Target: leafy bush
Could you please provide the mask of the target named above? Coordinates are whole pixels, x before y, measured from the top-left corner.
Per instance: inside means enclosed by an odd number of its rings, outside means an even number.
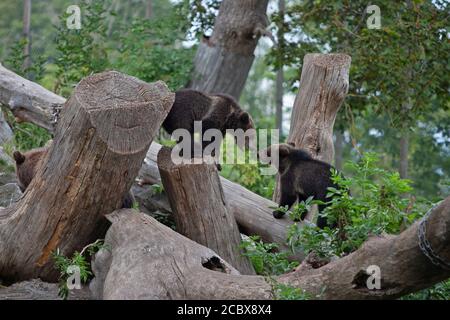
[[[93,256],[96,252],[105,247],[105,246],[102,240],[97,240],[97,241],[85,247],[81,252],[75,251],[72,257],[70,258],[63,255],[57,249],[53,254],[53,258],[55,262],[55,267],[59,270],[60,274],[59,291],[59,296],[63,298],[63,299],[67,299],[69,292],[67,285],[67,280],[72,274],[69,272],[70,268],[74,266],[79,268],[80,272],[80,279],[82,283],[86,283],[90,279],[92,275],[90,261],[89,263],[88,258]]]
[[[371,153],[366,153],[358,163],[347,163],[346,166],[352,174],[348,179],[334,171],[332,173],[332,180],[339,188],[329,188],[328,196],[333,198],[325,204],[329,205],[323,210],[322,215],[326,216],[330,224],[334,223],[339,227],[335,229],[326,228],[320,229],[313,225],[306,225],[302,227],[295,223],[290,228],[288,234],[288,243],[293,250],[301,250],[307,253],[314,251],[321,257],[343,256],[359,248],[371,235],[396,234],[406,228],[426,211],[425,207],[429,204],[424,201],[418,201],[413,197],[404,196],[411,192],[410,181],[401,179],[397,172],[393,173],[377,167],[378,155]],[[297,218],[314,204],[322,204],[324,203],[309,198],[306,202],[302,202],[295,206],[289,216]]]
[[[56,76],[57,80],[54,91],[65,96],[69,96],[75,84],[79,82],[82,78],[92,73],[102,71],[109,66],[107,47],[106,28],[106,21],[105,19],[107,15],[104,0],[95,1],[83,0],[80,4],[80,8],[83,13],[82,29],[68,29],[65,23],[70,14],[64,13],[60,18],[60,23],[57,27],[56,48],[59,54],[55,63],[57,67]]]
[[[287,260],[288,252],[276,252],[278,245],[273,243],[263,243],[258,236],[252,236],[247,239],[242,241],[241,247],[244,251],[243,255],[248,257],[252,263],[257,274],[264,275],[279,275],[291,271],[299,264],[296,262],[290,262]]]

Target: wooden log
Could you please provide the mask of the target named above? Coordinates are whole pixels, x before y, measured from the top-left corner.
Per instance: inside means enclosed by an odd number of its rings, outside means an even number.
[[[224,194],[230,210],[233,214],[241,233],[248,235],[259,235],[264,242],[271,242],[279,244],[281,250],[286,251],[290,250],[286,243],[287,231],[292,222],[287,219],[275,219],[272,214],[273,208],[277,206],[275,203],[252,192],[236,183],[230,181],[225,178],[221,177],[220,178]],[[160,183],[161,181],[157,163],[157,155],[161,147],[158,143],[153,142],[150,147],[142,167],[138,175],[140,180],[152,183]],[[171,213],[171,211],[168,199],[163,195],[152,196],[151,193],[144,194],[135,192],[135,195],[141,204],[153,210],[161,210],[162,212]],[[292,257],[298,260],[302,260],[304,256],[301,252]]]
[[[25,121],[33,123],[52,132],[54,131],[53,113],[60,110],[66,99],[51,92],[41,86],[22,77],[7,69],[0,64],[0,103],[10,109],[16,118],[20,121]]]
[[[172,148],[163,147],[158,154],[157,162],[163,185],[169,200],[176,226],[176,230],[190,239],[215,251],[243,274],[256,274],[249,259],[243,256],[239,246],[241,242],[240,234],[235,220],[228,208],[215,163],[183,164],[175,165],[171,158]]]
[[[0,278],[14,281],[39,277],[46,280],[56,281],[58,277],[51,257],[53,252],[58,248],[63,255],[69,255],[99,237],[103,230],[99,230],[104,215],[120,207],[123,197],[128,191],[141,166],[148,148],[174,101],[174,96],[163,82],[148,84],[135,78],[114,71],[110,71],[87,77],[80,82],[65,106],[52,144],[35,177],[27,189],[23,197],[16,205],[0,211]]]
[[[19,282],[7,287],[2,287],[0,284],[0,301],[5,300],[63,300],[58,294],[59,290],[58,284],[44,282],[38,279],[34,279],[27,281]],[[71,290],[67,298],[69,300],[89,300],[91,295],[89,288],[84,285],[81,289]]]
[[[419,247],[418,234],[418,222],[399,235],[395,236],[371,238],[358,250],[347,256],[315,269],[305,263],[292,272],[273,278],[269,284],[263,276],[239,275],[235,269],[213,251],[190,240],[159,223],[155,219],[133,210],[119,210],[108,216],[112,223],[104,241],[110,249],[102,249],[96,256],[93,263],[95,275],[90,287],[96,298],[113,299],[274,299],[275,284],[283,284],[306,291],[312,299],[393,299],[431,286],[450,277],[450,271],[436,266],[425,256]],[[434,250],[435,254],[450,262],[450,196],[432,212],[427,223],[427,238]],[[380,267],[381,286],[378,290],[367,288],[366,280],[370,277],[366,270],[371,264]],[[133,261],[133,268],[129,268],[123,261]],[[212,259],[215,271],[210,269]]]
[[[287,141],[295,144],[296,148],[304,149],[310,153],[313,158],[326,162],[331,164],[334,157],[333,129],[337,113],[345,98],[348,91],[349,81],[349,71],[351,60],[350,56],[343,54],[307,54],[304,58],[303,67],[300,82],[300,88],[295,100],[292,113],[289,136]],[[273,200],[278,203],[280,195],[279,192],[279,177],[274,190]]]

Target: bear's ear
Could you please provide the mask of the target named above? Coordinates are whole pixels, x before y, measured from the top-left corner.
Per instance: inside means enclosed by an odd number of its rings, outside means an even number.
[[[239,117],[240,121],[244,123],[244,124],[248,124],[250,120],[249,114],[246,112],[242,112]]]
[[[15,160],[17,165],[18,165],[22,164],[25,160],[25,156],[20,152],[19,151],[15,151],[13,154],[13,156]]]
[[[290,148],[288,146],[284,145],[280,144],[282,145],[279,145],[279,156],[281,157],[288,156],[290,153]]]

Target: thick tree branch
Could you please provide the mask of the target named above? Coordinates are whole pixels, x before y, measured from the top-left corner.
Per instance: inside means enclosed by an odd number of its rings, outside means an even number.
[[[66,99],[51,92],[37,84],[19,76],[13,72],[7,69],[0,64],[0,103],[10,109],[16,118],[20,121],[25,121],[33,123],[52,132],[54,131],[53,112],[59,110],[66,100]]]

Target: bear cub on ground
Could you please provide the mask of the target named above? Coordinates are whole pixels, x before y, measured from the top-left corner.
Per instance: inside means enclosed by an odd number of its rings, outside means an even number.
[[[16,173],[18,180],[18,185],[22,192],[24,192],[36,174],[39,167],[40,162],[45,156],[48,150],[48,147],[34,149],[23,153],[16,151],[12,154],[16,163]],[[125,197],[122,203],[122,208],[132,208],[133,204],[135,200],[133,195],[130,190]]]
[[[254,129],[254,125],[251,116],[240,107],[233,97],[223,94],[209,94],[194,90],[188,89],[185,89],[175,92],[175,101],[168,115],[162,125],[166,132],[171,134],[177,129],[186,129],[191,135],[193,144],[194,125],[194,121],[202,121],[202,134],[209,129],[219,129],[224,136],[227,129],[241,129],[245,131],[249,129]],[[212,142],[206,141],[202,143],[202,150]],[[246,144],[247,149],[249,144]]]
[[[271,149],[273,146],[273,152],[279,152],[279,166],[278,171],[280,175],[280,199],[279,206],[283,207],[287,205],[289,210],[296,200],[301,201],[305,201],[308,197],[313,196],[315,200],[327,201],[331,200],[326,197],[328,187],[336,187],[331,178],[331,170],[332,166],[327,163],[314,159],[305,151],[301,149],[297,149],[291,144],[277,144],[262,151],[263,155],[271,157]],[[328,225],[327,219],[320,214],[327,205],[319,205],[319,215],[317,221],[317,227],[322,228]],[[278,219],[282,217],[284,213],[278,211],[274,211],[273,216]],[[301,217],[302,221],[305,217],[306,213]]]

